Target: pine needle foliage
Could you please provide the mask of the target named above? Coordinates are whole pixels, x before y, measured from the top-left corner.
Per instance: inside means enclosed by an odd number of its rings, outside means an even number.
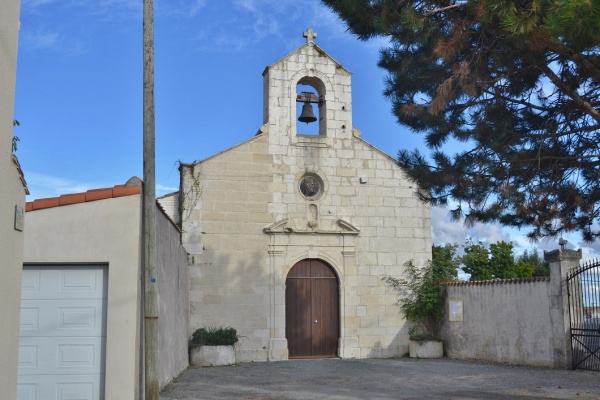
[[[381,37],[388,39],[389,45],[381,49],[378,65],[388,72],[384,93],[390,100],[398,122],[423,135],[431,154],[426,156],[417,150],[401,149],[398,154],[398,164],[418,186],[420,199],[435,205],[450,205],[450,215],[469,224],[477,222],[494,222],[527,230],[528,237],[533,241],[577,230],[587,242],[600,237],[600,16],[600,0],[323,0],[347,25],[349,30],[363,40]],[[449,150],[450,142],[460,143],[461,150]]]

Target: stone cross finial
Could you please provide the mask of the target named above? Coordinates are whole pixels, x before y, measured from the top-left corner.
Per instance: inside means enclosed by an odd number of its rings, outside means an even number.
[[[303,34],[303,38],[304,36],[307,40],[307,43],[313,43],[313,39],[317,37],[317,33],[312,30],[312,28],[308,28]]]

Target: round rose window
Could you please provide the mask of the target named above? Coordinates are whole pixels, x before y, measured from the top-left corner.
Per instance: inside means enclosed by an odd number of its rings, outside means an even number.
[[[303,176],[300,180],[299,185],[299,189],[301,193],[305,198],[313,200],[319,197],[323,192],[323,183],[320,177],[315,174],[310,173]]]

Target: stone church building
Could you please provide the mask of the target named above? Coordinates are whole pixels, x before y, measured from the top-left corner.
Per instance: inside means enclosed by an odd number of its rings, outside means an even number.
[[[183,244],[189,254],[191,331],[203,326],[233,326],[242,337],[237,350],[237,361],[284,360],[290,358],[330,357],[355,358],[396,356],[408,351],[408,327],[396,304],[396,294],[381,281],[384,276],[402,276],[405,262],[412,259],[420,266],[431,257],[431,230],[429,206],[418,201],[411,184],[392,158],[363,140],[352,122],[351,73],[314,43],[315,33],[310,29],[304,32],[306,44],[264,69],[264,122],[257,134],[246,141],[201,161],[182,165],[180,192],[160,198],[159,203],[181,224]],[[318,133],[304,134],[307,125],[296,119],[301,109],[304,120],[318,124]]]

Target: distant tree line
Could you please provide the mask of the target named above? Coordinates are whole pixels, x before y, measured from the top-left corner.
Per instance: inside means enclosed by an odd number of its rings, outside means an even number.
[[[432,263],[446,270],[456,270],[460,268],[464,273],[470,274],[470,280],[480,280],[522,278],[537,276],[549,276],[549,265],[541,258],[536,250],[529,251],[525,250],[522,254],[514,255],[514,247],[511,242],[501,241],[487,245],[480,241],[476,242],[469,238],[463,246],[464,255],[457,255],[458,244],[433,245],[432,250]]]

